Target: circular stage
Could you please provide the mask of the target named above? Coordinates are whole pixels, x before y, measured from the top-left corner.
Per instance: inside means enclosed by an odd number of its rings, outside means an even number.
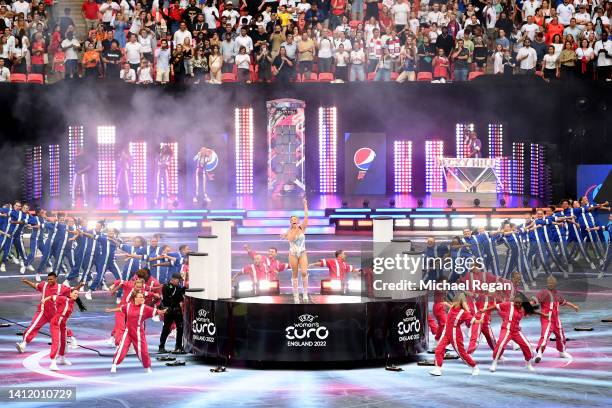
[[[425,293],[418,293],[414,297],[400,300],[366,298],[355,296],[312,295],[309,303],[294,304],[292,296],[262,296],[212,301],[189,296],[185,298],[184,331],[185,349],[196,356],[252,362],[352,362],[356,365],[378,361],[383,362],[389,358],[398,359],[409,358],[427,349],[427,297]]]

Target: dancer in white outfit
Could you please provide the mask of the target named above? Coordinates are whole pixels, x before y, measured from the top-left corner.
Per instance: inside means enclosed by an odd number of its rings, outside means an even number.
[[[308,302],[308,263],[305,245],[305,233],[308,221],[308,215],[307,200],[304,198],[303,202],[304,206],[304,215],[301,225],[297,216],[290,217],[290,228],[281,237],[289,242],[289,261],[292,271],[292,284],[294,301],[299,304],[298,270],[301,270],[303,290],[303,301]]]

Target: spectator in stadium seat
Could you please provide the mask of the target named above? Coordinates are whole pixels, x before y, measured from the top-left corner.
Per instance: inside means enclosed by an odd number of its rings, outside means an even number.
[[[391,56],[387,47],[382,47],[382,54],[378,63],[375,70],[375,76],[374,81],[379,81],[386,82],[390,81],[390,76],[392,71],[393,65],[393,60]]]
[[[136,81],[136,75],[135,71],[131,68],[130,64],[126,62],[126,63],[123,64],[123,68],[120,72],[120,79],[127,83],[135,83]]]
[[[0,82],[10,82],[10,71],[5,65],[5,61],[4,59],[0,59]]]
[[[572,45],[573,44],[569,41],[564,42],[564,47],[560,54],[559,58],[560,70],[560,78],[565,80],[567,79],[571,79],[575,77],[575,70],[577,57]]]
[[[137,83],[144,85],[153,84],[153,79],[151,73],[151,65],[148,60],[143,58],[140,66],[137,71]]]
[[[95,29],[99,22],[98,18],[99,10],[100,6],[96,2],[95,0],[85,0],[82,5],[81,9],[83,17],[85,21],[85,28],[87,31]]]
[[[610,81],[612,74],[612,40],[610,40],[608,33],[604,31],[601,35],[601,39],[595,42],[594,48],[594,52],[596,56],[596,71],[598,80],[603,81]]]
[[[204,18],[209,30],[216,30],[216,23],[218,19],[219,21],[220,16],[218,8],[213,4],[213,0],[207,0],[205,5],[202,11]]]
[[[537,57],[537,61],[536,68],[542,67],[541,66],[544,56],[547,52],[548,47],[544,39],[544,35],[542,32],[538,32],[535,37],[535,39],[532,43],[531,46],[535,49]]]
[[[163,84],[169,83],[170,73],[170,65],[171,53],[167,39],[162,39],[160,43],[160,47],[155,50],[156,66],[156,82]]]
[[[121,49],[125,48],[126,42],[127,44],[127,39],[125,31],[128,26],[127,16],[119,11],[111,22],[111,27],[113,28],[113,32],[114,38],[118,43]]]
[[[293,62],[287,57],[285,48],[281,47],[278,54],[273,61],[273,65],[272,72],[278,82],[282,84],[288,83],[290,81],[292,73]]]
[[[447,25],[441,28],[441,34],[437,36],[435,46],[437,48],[443,48],[445,55],[448,55],[454,47],[454,39],[449,33]]]
[[[272,78],[271,68],[273,60],[268,46],[266,42],[260,44],[259,51],[256,56],[256,61],[258,68],[258,78],[259,82],[270,82]]]
[[[372,18],[378,20],[379,14],[378,3],[380,2],[377,0],[365,0],[366,4],[366,9],[365,18],[366,20]]]
[[[450,78],[450,62],[443,49],[438,47],[437,51],[437,55],[433,59],[432,63],[433,67],[433,78],[437,80],[443,78],[446,80]]]
[[[179,29],[173,33],[173,43],[176,45],[180,44],[184,44],[185,40],[185,39],[189,39],[189,42],[193,40],[191,32],[187,31],[187,26],[185,22],[181,21],[179,25]]]
[[[245,46],[241,46],[237,55],[235,61],[237,68],[237,81],[243,83],[251,83],[250,76],[250,57]]]
[[[473,59],[475,66],[475,70],[481,72],[485,72],[487,64],[488,51],[482,36],[477,36],[474,41],[474,46]]]
[[[45,74],[45,43],[42,32],[37,32],[34,36],[31,47],[31,72],[39,74]]]
[[[234,52],[237,55],[240,51],[240,47],[245,47],[246,55],[250,55],[253,49],[253,42],[252,38],[247,35],[247,28],[243,26],[240,30],[240,35],[235,39]]]
[[[74,39],[74,34],[70,27],[66,33],[66,37],[61,44],[61,48],[64,54],[65,78],[72,79],[76,79],[78,76],[78,57],[77,53],[80,49],[81,46],[79,41],[75,38]]]
[[[194,51],[191,45],[192,41],[186,38],[182,44],[183,50],[183,62],[185,66],[185,75],[188,77],[193,77],[193,69],[192,62]]]
[[[315,45],[314,41],[310,38],[306,32],[303,32],[301,41],[298,44],[298,55],[299,67],[300,73],[309,75],[313,69],[313,63],[315,52]],[[284,52],[286,53],[286,49]]]
[[[286,41],[286,37],[280,25],[275,25],[269,39],[270,43],[270,48],[271,55],[274,59],[278,53],[282,43]]]
[[[100,56],[98,51],[94,48],[94,44],[90,42],[87,46],[86,50],[83,54],[81,62],[84,69],[84,77],[89,79],[94,78],[101,76],[99,69]]]
[[[171,74],[173,77],[175,83],[182,83],[185,81],[186,73],[184,58],[183,48],[182,44],[177,44],[174,50],[171,55],[170,66]]]
[[[362,82],[365,81],[365,55],[361,41],[356,41],[353,49],[350,54],[350,64],[351,62],[349,77],[349,81],[358,81]]]
[[[458,39],[455,48],[450,56],[453,61],[454,67],[454,81],[466,81],[468,74],[468,61],[470,54],[468,48],[464,47],[464,39]]]
[[[129,42],[125,45],[125,52],[126,60],[130,65],[132,69],[136,72],[136,71],[140,65],[140,62],[142,58],[142,46],[138,41],[137,43],[137,38],[135,34],[130,34]]]
[[[348,66],[350,62],[350,55],[344,48],[344,44],[340,44],[334,55],[335,65],[335,79],[345,82],[348,81]]]
[[[329,38],[329,30],[323,28],[320,39],[319,38],[317,46],[318,52],[318,71],[319,73],[323,72],[327,73],[331,72],[333,52],[333,47],[331,38]]]
[[[579,78],[584,79],[593,79],[593,72],[594,74],[593,65],[593,61],[595,57],[594,50],[590,45],[588,39],[585,38],[580,41],[580,46],[575,50],[577,58],[577,67],[576,74]]]
[[[222,84],[222,68],[224,65],[223,57],[220,53],[218,46],[212,46],[212,51],[209,57],[210,79],[210,83],[217,84]]]
[[[559,23],[563,24],[564,26],[568,26],[572,17],[575,13],[575,7],[571,4],[570,0],[563,0],[563,2],[557,6],[556,10],[557,12]]]
[[[400,55],[400,63],[402,67],[402,71],[398,77],[397,82],[401,83],[407,81],[415,81],[416,77],[416,67],[417,53],[416,48],[413,43],[408,43],[402,47],[402,51]]]
[[[572,36],[575,40],[579,39],[582,33],[582,29],[578,26],[576,22],[576,18],[571,17],[573,18],[570,19],[570,24],[564,29],[563,34],[566,38],[567,35],[572,35]]]
[[[523,41],[523,47],[519,50],[517,54],[516,59],[519,64],[519,73],[524,74],[534,74],[536,66],[537,60],[537,55],[535,49],[531,46],[531,42],[528,38]]]
[[[236,47],[236,43],[230,35],[226,35],[224,40],[221,43],[220,47],[223,60],[223,65],[222,72],[224,73],[228,72],[232,72],[234,64],[236,53],[235,51]]]
[[[549,81],[559,78],[559,66],[558,57],[555,53],[555,48],[550,44],[547,49],[547,54],[544,55],[542,64],[543,74],[545,79]]]
[[[116,40],[112,40],[110,50],[105,50],[102,54],[102,61],[104,69],[104,74],[106,79],[112,80],[116,80],[119,76],[122,54],[120,49],[119,44]]]
[[[106,2],[100,5],[99,10],[101,15],[101,20],[106,30],[111,30],[111,21],[113,20],[113,16],[121,10],[120,5],[112,0],[106,0]]]
[[[435,55],[434,48],[431,44],[428,36],[424,36],[422,41],[417,48],[418,68],[418,72],[432,72],[432,60]],[[440,48],[444,50],[446,48]],[[446,56],[446,50],[445,53]]]

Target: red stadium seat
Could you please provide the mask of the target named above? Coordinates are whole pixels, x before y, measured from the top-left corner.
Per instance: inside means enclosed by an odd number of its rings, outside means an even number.
[[[468,79],[469,81],[473,80],[478,77],[484,75],[484,72],[478,71],[473,71],[468,73]]]
[[[44,84],[44,76],[41,74],[29,74],[27,77],[27,82],[29,83]]]
[[[334,80],[334,75],[331,73],[319,73],[318,77],[318,81],[321,82],[330,82]]]
[[[374,81],[376,74],[375,72],[371,72],[367,74],[367,80],[370,81]]]
[[[392,72],[390,77],[391,81],[396,81],[399,76],[399,73],[397,72]]]
[[[231,73],[223,73],[222,76],[222,82],[224,83],[233,82],[237,82],[237,76],[233,73],[229,72]]]
[[[357,20],[351,20],[349,24],[350,28],[355,29],[363,21]]]
[[[306,73],[302,75],[302,82],[317,82],[317,74],[310,72],[312,73],[306,74]]]
[[[10,81],[14,83],[26,83],[27,81],[27,79],[26,74],[17,73],[13,73],[12,75],[11,73]]]
[[[430,72],[420,72],[418,73],[417,74],[417,81],[432,81],[433,79],[432,73]]]

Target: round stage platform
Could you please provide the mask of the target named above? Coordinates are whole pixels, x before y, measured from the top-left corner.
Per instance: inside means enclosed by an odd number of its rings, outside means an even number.
[[[294,304],[292,296],[262,296],[212,301],[189,296],[185,298],[184,331],[184,343],[186,351],[196,356],[248,362],[352,362],[356,365],[391,359],[403,359],[411,357],[427,349],[427,294],[418,292],[414,297],[400,300],[366,298],[355,296],[312,295],[308,303]]]

